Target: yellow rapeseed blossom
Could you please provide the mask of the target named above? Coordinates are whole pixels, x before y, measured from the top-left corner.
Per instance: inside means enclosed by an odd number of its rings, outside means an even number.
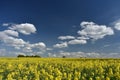
[[[0,60],[0,80],[109,80],[113,79],[118,80],[120,79],[120,59],[93,59],[81,58],[83,59],[77,58],[78,59],[72,58],[64,58],[66,59],[60,58],[12,58],[6,59],[8,58],[4,58]]]

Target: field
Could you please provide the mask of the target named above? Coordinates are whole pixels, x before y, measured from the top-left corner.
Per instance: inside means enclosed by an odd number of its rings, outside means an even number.
[[[0,58],[0,80],[120,80],[120,59],[90,59],[68,58]]]

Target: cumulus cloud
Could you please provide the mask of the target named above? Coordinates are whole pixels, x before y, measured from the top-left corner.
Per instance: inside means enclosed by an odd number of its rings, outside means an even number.
[[[76,38],[82,40],[86,40],[90,39],[90,38],[83,36],[79,37]]]
[[[35,53],[33,52],[38,53],[33,49],[39,49],[36,51],[43,52],[46,50],[46,46],[45,43],[41,42],[37,42],[39,43],[32,43],[34,44],[26,43],[24,48],[23,46],[23,51],[26,52],[32,52]]]
[[[32,53],[33,51],[31,47],[24,47],[22,50],[23,52]]]
[[[13,48],[13,51],[11,51],[8,53],[6,54],[11,55],[15,55],[19,52],[20,53],[25,53],[29,55],[30,54],[41,54],[45,52],[46,51],[46,47],[45,43],[41,42],[34,43],[32,44],[27,41],[25,41],[21,38],[20,38],[19,34],[21,33],[26,35],[30,35],[31,33],[35,33],[36,31],[36,29],[34,25],[29,23],[15,24],[9,24],[5,23],[5,24],[2,25],[4,26],[8,26],[8,29],[1,31],[0,32],[0,40],[4,46]],[[2,52],[4,51],[2,50],[1,50]],[[0,54],[2,55],[1,52]]]
[[[101,57],[103,56],[99,54],[101,53],[92,52],[90,53],[86,53],[86,57]]]
[[[58,44],[53,45],[54,48],[63,48],[68,47],[68,46],[67,42],[63,42]]]
[[[0,33],[0,40],[2,41],[8,37],[8,35],[6,35],[2,30]]]
[[[26,42],[22,39],[15,38],[11,37],[9,37],[5,39],[4,42],[5,43],[8,45],[16,47],[23,47]]]
[[[18,35],[20,34],[16,31],[10,30],[6,30],[2,32],[4,33],[4,34],[16,37],[20,36]]]
[[[103,56],[99,53],[94,52],[90,52],[86,53],[81,51],[75,52],[68,52],[64,51],[60,51],[56,53],[49,53],[48,55],[51,57],[53,57],[54,54],[56,54],[57,57],[63,57],[61,56],[72,57],[97,57],[95,58],[100,57],[105,57]]]
[[[70,56],[72,54],[69,52],[60,51],[59,54],[59,55],[64,56]]]
[[[116,30],[120,30],[120,20],[119,20],[115,22],[114,23],[114,27]]]
[[[41,42],[30,44],[30,43],[25,41],[22,39],[20,39],[12,37],[7,37],[7,38],[3,40],[4,44],[7,46],[13,47],[16,49],[14,50],[19,50],[24,53],[29,53],[29,54],[33,53],[38,54],[38,51],[40,53],[44,53],[46,51],[46,47],[45,43]]]
[[[34,25],[29,23],[24,23],[20,24],[14,24],[10,25],[10,26],[8,30],[1,31],[0,34],[0,40],[4,42],[6,44],[10,46],[12,46],[16,48],[17,49],[21,49],[22,46],[24,52],[26,49],[28,52],[32,52],[32,48],[37,48],[41,49],[42,47],[42,49],[46,47],[46,46],[43,42],[33,43],[35,44],[30,44],[22,39],[20,38],[16,38],[14,37],[19,37],[19,33],[21,33],[27,35],[32,34],[30,33],[35,33],[36,31],[36,29]],[[2,24],[5,26],[9,25],[10,24],[5,23],[7,24]]]
[[[31,44],[32,49],[33,48],[41,48],[39,49],[43,48],[41,49],[46,48],[46,45],[42,42],[37,42],[39,43]]]
[[[1,31],[0,34],[0,41],[4,43],[6,46],[10,46],[15,48],[16,49],[20,49],[21,47],[25,47],[23,46],[28,42],[26,42],[22,39],[18,38],[18,33],[16,31],[6,30],[5,31]]]
[[[101,39],[108,35],[113,35],[114,34],[114,30],[110,27],[108,27],[105,25],[99,25],[93,22],[90,22],[84,21],[80,23],[80,26],[83,28],[77,32],[78,34],[78,36],[77,37],[73,36],[59,36],[58,39],[63,40],[67,40],[67,44],[73,44],[71,45],[75,44],[73,45],[78,44],[86,44],[88,40],[96,40]],[[54,46],[54,47],[64,45],[62,44],[57,44],[55,45]]]
[[[83,28],[87,27],[87,25],[91,25],[91,26],[95,24],[94,22],[90,22],[84,21],[80,23],[80,26]]]
[[[75,39],[75,37],[73,36],[59,36],[58,39],[63,40]]]
[[[50,48],[46,48],[47,51],[52,51],[54,49]]]
[[[18,52],[18,53],[35,54],[42,54],[46,51],[51,51],[55,48],[65,48],[69,46],[67,45],[83,44],[87,44],[87,41],[92,39],[93,40],[97,40],[103,38],[108,35],[113,35],[114,33],[113,29],[110,27],[105,26],[107,25],[99,25],[93,22],[89,22],[83,21],[80,25],[82,29],[77,32],[78,33],[78,37],[68,35],[66,36],[59,36],[58,38],[59,40],[63,40],[66,42],[63,42],[53,45],[54,48],[53,49],[51,48],[47,48],[45,43],[41,42],[33,43],[32,44],[29,42],[23,40],[25,39],[21,39],[19,35],[20,33],[25,35],[29,35],[36,32],[37,31],[34,25],[29,23],[15,24],[8,24],[6,23],[1,26],[8,26],[8,29],[6,30],[0,31],[0,41],[1,41],[8,46],[16,48],[14,49],[19,51]],[[76,57],[99,57],[104,56],[99,53],[93,52],[89,52],[87,53],[79,51],[77,52],[72,52],[60,51],[57,53],[58,52],[54,53],[49,53],[48,55],[56,57],[56,56],[60,56],[61,58],[61,56]],[[115,25],[115,29],[120,30],[120,22],[116,22]],[[4,51],[6,50],[2,49],[0,51],[4,53],[6,52]],[[13,52],[14,54],[18,54],[14,52]],[[1,52],[0,54],[3,55]],[[12,52],[10,53],[11,55],[12,53]],[[112,56],[114,55],[112,54],[111,54]]]
[[[31,33],[35,33],[36,31],[36,29],[34,25],[29,23],[23,23],[21,24],[15,24],[10,27],[9,28],[9,29],[18,31],[19,32],[25,35],[30,35]]]
[[[59,56],[55,54],[57,53],[48,53],[48,56],[51,57],[57,57]]]
[[[116,58],[120,58],[120,53],[109,53],[109,55],[105,55],[104,53],[104,57]]]
[[[10,30],[3,30],[5,31],[1,31],[0,34],[0,41],[1,41],[7,44],[8,46],[9,44],[13,46],[15,45],[18,46],[24,43],[25,42],[21,39],[16,38],[14,37],[18,37],[18,32]]]
[[[73,44],[71,45],[76,44],[86,44],[88,42],[85,40],[81,40],[76,39],[69,41],[68,44]]]
[[[9,26],[11,24],[7,23],[3,23],[2,26]]]
[[[80,22],[82,23],[80,24],[83,29],[78,31],[78,34],[84,37],[87,37],[95,40],[103,38],[108,35],[113,35],[114,33],[113,29],[110,27],[108,27],[104,25],[100,25],[96,24],[93,22],[88,22],[82,21],[84,22]]]

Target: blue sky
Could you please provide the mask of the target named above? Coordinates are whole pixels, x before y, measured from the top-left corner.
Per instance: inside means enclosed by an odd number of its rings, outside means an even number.
[[[120,34],[120,1],[118,0],[112,1],[114,0],[11,0],[13,1],[7,0],[1,0],[0,3],[0,56],[17,56],[18,54],[31,55],[40,55],[44,57],[49,57],[47,56],[56,57],[66,56],[71,57],[120,57]]]

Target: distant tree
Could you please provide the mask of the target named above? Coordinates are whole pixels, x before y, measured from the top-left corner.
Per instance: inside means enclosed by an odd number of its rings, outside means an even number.
[[[27,54],[25,57],[29,57]]]
[[[62,56],[62,58],[66,58],[66,56]]]
[[[24,57],[35,57],[32,55],[27,55]]]
[[[36,55],[33,57],[40,57],[42,56]]]
[[[37,57],[41,58],[41,56],[37,55],[26,55],[26,56],[19,54],[21,55],[16,56],[19,57]]]
[[[16,57],[26,57],[24,55],[20,54]]]

